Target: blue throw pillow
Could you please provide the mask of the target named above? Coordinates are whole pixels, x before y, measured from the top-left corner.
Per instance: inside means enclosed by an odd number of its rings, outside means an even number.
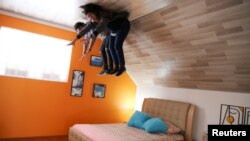
[[[139,128],[143,129],[143,127],[142,127],[145,121],[146,121],[151,118],[151,116],[143,112],[138,111],[136,110],[129,120],[128,122],[128,126]]]
[[[146,132],[151,133],[166,133],[168,128],[166,124],[159,118],[152,118],[148,120],[143,124],[143,128]]]

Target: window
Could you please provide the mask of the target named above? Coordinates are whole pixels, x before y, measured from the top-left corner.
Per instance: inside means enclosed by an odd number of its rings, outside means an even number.
[[[55,38],[33,33],[23,31],[15,29],[5,27],[1,27],[0,32],[0,75],[20,77],[36,79],[53,81],[66,82],[68,79],[72,46],[66,46],[69,41]]]

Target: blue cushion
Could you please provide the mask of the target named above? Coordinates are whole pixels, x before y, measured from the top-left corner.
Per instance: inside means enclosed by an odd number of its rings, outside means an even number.
[[[129,120],[128,122],[128,126],[139,128],[143,129],[143,127],[142,127],[144,122],[151,118],[151,116],[143,112],[138,111],[136,110]]]
[[[143,124],[143,128],[146,132],[151,133],[166,133],[168,128],[166,124],[159,118],[152,118],[148,120]]]

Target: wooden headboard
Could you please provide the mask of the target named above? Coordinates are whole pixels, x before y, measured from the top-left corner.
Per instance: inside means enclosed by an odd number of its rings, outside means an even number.
[[[188,103],[176,101],[162,99],[150,98],[145,98],[143,103],[142,110],[143,112],[147,113],[153,117],[158,117],[164,120],[166,120],[170,121],[174,124],[181,128],[184,132],[184,135],[185,141],[192,141],[192,137],[193,121],[195,109],[195,105],[190,104]]]

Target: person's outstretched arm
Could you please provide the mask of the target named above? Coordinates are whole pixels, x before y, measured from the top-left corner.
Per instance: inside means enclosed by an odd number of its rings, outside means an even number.
[[[86,26],[79,32],[75,39],[74,39],[68,44],[66,45],[74,45],[76,41],[82,37],[90,31],[90,30],[95,28],[95,25],[93,23],[89,22],[88,22]]]

